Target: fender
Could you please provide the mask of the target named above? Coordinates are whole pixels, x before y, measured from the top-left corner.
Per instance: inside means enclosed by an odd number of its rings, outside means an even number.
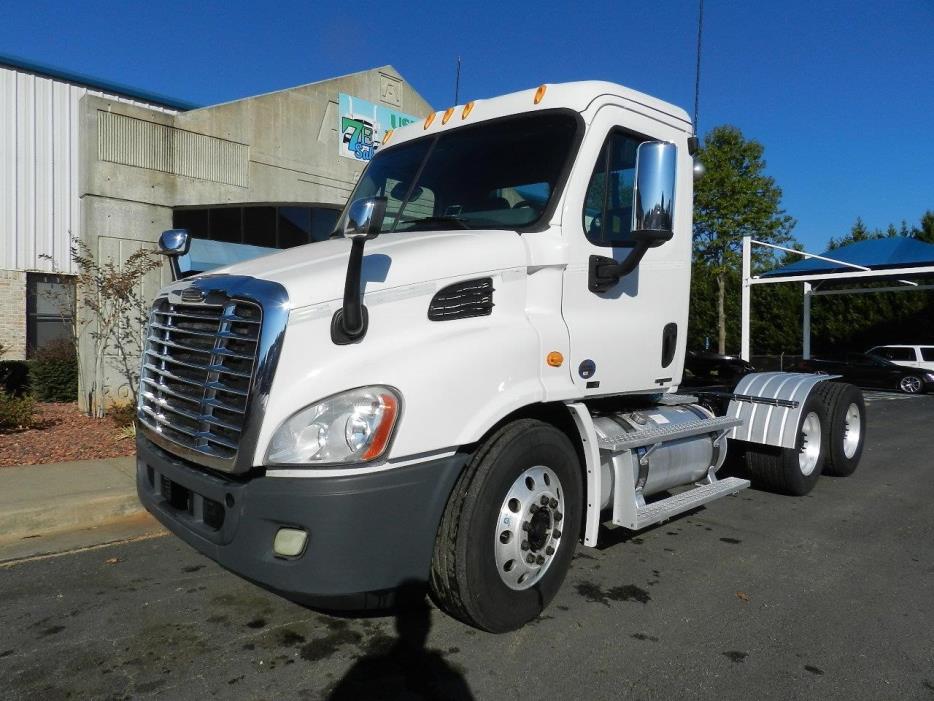
[[[731,430],[729,438],[784,448],[795,448],[802,407],[813,389],[818,383],[839,377],[835,375],[820,375],[805,373],[769,372],[765,373],[753,373],[742,377],[733,394],[772,400],[780,400],[783,405],[753,402],[735,398],[730,401],[726,416],[743,419],[743,423]]]

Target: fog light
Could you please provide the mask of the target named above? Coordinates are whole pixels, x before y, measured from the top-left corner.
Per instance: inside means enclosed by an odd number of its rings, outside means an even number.
[[[307,540],[307,534],[304,530],[288,528],[280,528],[277,533],[274,540],[274,551],[276,555],[287,557],[295,557],[299,555],[304,551]]]

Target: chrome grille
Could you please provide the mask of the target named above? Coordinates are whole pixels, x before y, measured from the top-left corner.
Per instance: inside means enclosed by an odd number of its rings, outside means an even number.
[[[145,349],[142,359],[138,419],[150,430],[171,443],[207,457],[206,463],[216,467],[232,466],[236,459],[245,420],[262,327],[262,308],[256,303],[212,295],[205,303],[187,303],[182,299],[163,297],[157,299],[150,312]]]

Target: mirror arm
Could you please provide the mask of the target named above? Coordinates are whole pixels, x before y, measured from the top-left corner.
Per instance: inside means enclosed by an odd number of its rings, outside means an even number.
[[[332,318],[331,329],[331,337],[333,342],[338,345],[346,345],[359,341],[366,334],[368,323],[368,313],[366,307],[362,303],[360,287],[361,283],[363,254],[366,237],[358,237],[351,240],[351,247],[344,292],[343,305],[341,309],[337,310]]]
[[[650,247],[649,242],[642,241],[636,244],[625,259],[619,263],[612,258],[592,255],[589,258],[589,274],[588,285],[590,290],[595,293],[602,293],[607,291],[617,284],[619,280],[632,272],[639,264]]]

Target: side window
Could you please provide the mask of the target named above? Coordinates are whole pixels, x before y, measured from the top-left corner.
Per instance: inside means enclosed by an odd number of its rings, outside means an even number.
[[[921,356],[924,361],[934,361],[934,347],[921,347]]]
[[[892,361],[915,361],[916,358],[914,349],[908,348],[884,348],[880,353],[883,357]]]
[[[586,193],[583,215],[583,226],[588,240],[597,245],[606,246],[630,245],[629,237],[632,218],[632,199],[637,146],[644,140],[620,131],[613,131],[608,136],[601,150]]]

